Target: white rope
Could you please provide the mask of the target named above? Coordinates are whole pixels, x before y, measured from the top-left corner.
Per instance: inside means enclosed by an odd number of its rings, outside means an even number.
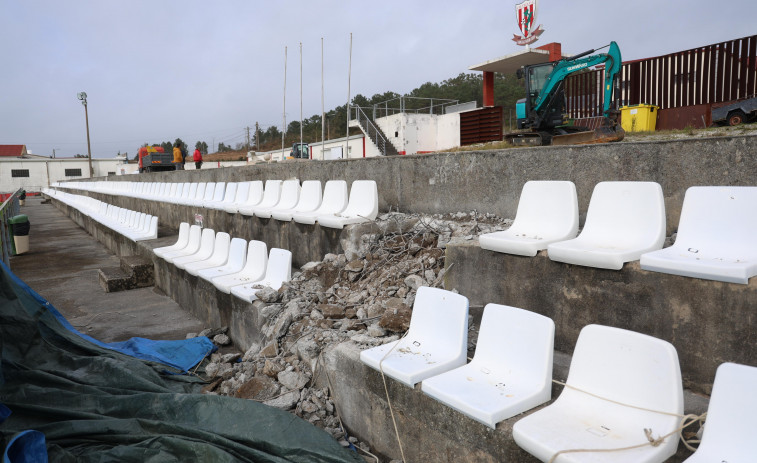
[[[402,443],[393,411],[393,409],[385,377],[383,370],[383,362],[387,357],[394,349],[407,335],[409,331],[408,331],[395,343],[389,351],[384,355],[379,363],[379,369],[381,374],[384,387],[389,409],[393,424],[396,437],[399,447],[403,463],[406,463],[406,459],[404,453]]]

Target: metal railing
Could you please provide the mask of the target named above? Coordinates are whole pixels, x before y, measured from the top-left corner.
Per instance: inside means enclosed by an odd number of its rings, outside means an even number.
[[[351,109],[355,109],[355,118],[350,120],[356,120],[365,132],[375,143],[382,155],[386,156],[387,140],[383,133],[365,113],[361,107],[357,106],[351,106]]]
[[[372,105],[373,120],[374,119],[400,113],[433,114],[444,115],[444,108],[447,106],[458,104],[459,100],[412,97],[402,96]]]
[[[21,190],[23,189],[19,188],[0,205],[0,252],[4,264],[10,267],[11,239],[11,226],[8,220],[20,212],[19,197]]]

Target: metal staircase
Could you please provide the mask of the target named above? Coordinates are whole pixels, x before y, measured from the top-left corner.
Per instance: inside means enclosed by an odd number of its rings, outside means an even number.
[[[385,134],[363,110],[360,106],[353,106],[356,115],[355,120],[366,136],[371,139],[382,155],[386,156],[399,155],[398,151],[391,142],[389,142]]]

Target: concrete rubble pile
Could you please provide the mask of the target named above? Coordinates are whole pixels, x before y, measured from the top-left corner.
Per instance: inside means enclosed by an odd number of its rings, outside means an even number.
[[[265,319],[263,343],[251,346],[245,353],[213,354],[203,371],[209,383],[204,389],[205,393],[226,395],[255,400],[293,413],[324,429],[346,446],[351,443],[368,452],[368,446],[345,434],[338,417],[338,402],[330,393],[328,374],[320,367],[322,351],[337,343],[354,342],[364,349],[396,340],[408,329],[416,292],[419,286],[443,287],[444,249],[450,241],[475,239],[479,234],[508,228],[510,221],[474,212],[430,216],[388,213],[352,233],[352,242],[343,241],[344,255],[327,254],[321,262],[306,263],[279,291],[268,288],[261,289],[253,306]],[[230,343],[224,330],[205,330],[201,335],[209,335],[219,346]]]

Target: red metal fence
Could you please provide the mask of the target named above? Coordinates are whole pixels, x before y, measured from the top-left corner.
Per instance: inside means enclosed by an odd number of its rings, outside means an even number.
[[[660,118],[664,119],[664,110],[705,105],[693,111],[708,118],[711,105],[751,97],[757,95],[757,35],[641,60],[624,63],[618,78],[616,95],[612,106],[616,108],[627,105],[648,104],[659,106],[661,111]],[[568,115],[574,118],[587,118],[601,116],[603,101],[602,87],[604,76],[604,69],[598,69],[566,78],[565,89]]]

